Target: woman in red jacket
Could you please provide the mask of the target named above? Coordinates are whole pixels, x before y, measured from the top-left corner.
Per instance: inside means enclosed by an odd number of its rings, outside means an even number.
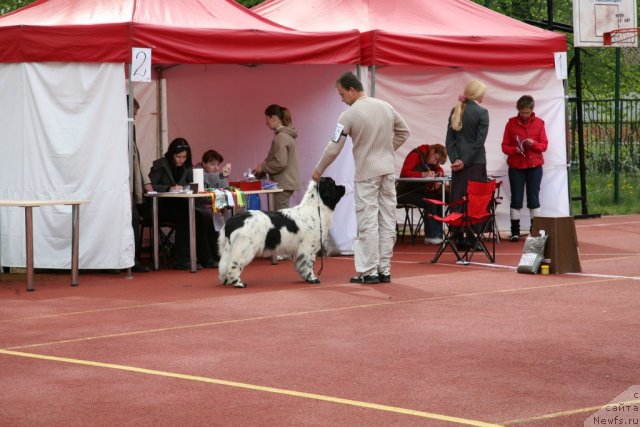
[[[442,182],[419,183],[399,182],[396,189],[398,202],[412,204],[424,209],[424,218],[425,244],[440,244],[443,240],[442,224],[428,217],[427,213],[440,214],[438,206],[424,201],[424,197],[440,199]],[[400,177],[405,178],[436,177],[445,176],[441,165],[445,163],[447,158],[446,148],[440,144],[429,145],[425,144],[411,150],[405,159],[401,170]]]
[[[505,128],[502,144],[502,151],[507,155],[508,173],[511,190],[510,216],[511,220],[511,241],[515,242],[519,240],[520,230],[520,211],[523,206],[524,191],[526,186],[527,206],[530,211],[531,221],[540,214],[539,192],[543,173],[542,167],[544,160],[542,153],[547,150],[548,143],[543,120],[537,117],[533,111],[535,104],[533,97],[525,95],[518,99],[516,106],[518,111],[518,115],[509,119]]]

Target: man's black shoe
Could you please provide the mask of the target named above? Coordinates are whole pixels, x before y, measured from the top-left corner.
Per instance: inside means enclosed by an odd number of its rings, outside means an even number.
[[[357,275],[350,278],[350,283],[367,284],[376,284],[380,283],[380,277],[376,274],[368,275],[364,275],[360,274],[362,275]]]
[[[390,283],[391,281],[391,275],[389,274],[379,274],[379,279],[380,283]]]

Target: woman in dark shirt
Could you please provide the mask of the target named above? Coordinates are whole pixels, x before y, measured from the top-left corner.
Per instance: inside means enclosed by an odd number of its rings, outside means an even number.
[[[187,141],[183,138],[176,138],[171,143],[167,151],[163,157],[153,162],[149,176],[154,190],[160,192],[179,191],[193,181],[193,170],[191,150]],[[164,198],[159,200],[159,218],[164,221],[174,222],[175,226],[175,242],[174,269],[189,269],[189,223],[188,200],[178,198]],[[195,215],[196,235],[196,247],[198,262],[203,266],[209,268],[217,268],[217,235],[213,226],[212,211],[196,209]]]

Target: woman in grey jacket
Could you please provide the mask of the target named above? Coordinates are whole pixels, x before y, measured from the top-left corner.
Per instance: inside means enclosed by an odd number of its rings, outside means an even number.
[[[468,180],[487,181],[485,141],[487,137],[489,125],[489,115],[487,109],[481,106],[486,88],[484,84],[477,80],[471,80],[465,87],[463,95],[459,96],[457,104],[452,110],[449,120],[446,137],[446,146],[451,164],[452,173],[451,192],[451,201],[454,202],[465,196]]]
[[[266,125],[276,133],[266,159],[258,164],[255,169],[256,176],[260,177],[268,173],[273,181],[277,183],[279,188],[283,189],[283,192],[274,194],[275,211],[290,207],[290,199],[293,193],[300,188],[299,166],[296,151],[296,144],[297,132],[292,125],[291,114],[288,109],[273,103],[265,109]]]
[[[464,197],[467,190],[467,185],[470,180],[479,181],[486,181],[487,177],[485,144],[489,127],[489,115],[487,109],[481,106],[486,90],[486,86],[478,80],[471,80],[466,86],[462,95],[458,96],[458,102],[452,110],[448,124],[446,138],[446,146],[451,164],[452,174],[450,201],[454,202]],[[459,233],[456,237],[458,247],[462,249],[471,245],[470,238]]]

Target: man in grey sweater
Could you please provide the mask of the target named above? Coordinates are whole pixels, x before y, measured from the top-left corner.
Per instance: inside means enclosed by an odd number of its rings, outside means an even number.
[[[340,115],[334,136],[328,144],[315,168],[312,179],[318,181],[325,170],[337,157],[344,146],[347,135],[352,138],[355,167],[354,181],[356,216],[358,231],[354,246],[354,259],[357,275],[350,279],[350,283],[370,284],[391,282],[391,258],[395,241],[395,219],[396,200],[394,166],[394,152],[408,139],[410,132],[408,125],[392,106],[386,102],[367,96],[359,79],[352,72],[347,72],[337,79],[337,90],[342,100],[351,107]]]

